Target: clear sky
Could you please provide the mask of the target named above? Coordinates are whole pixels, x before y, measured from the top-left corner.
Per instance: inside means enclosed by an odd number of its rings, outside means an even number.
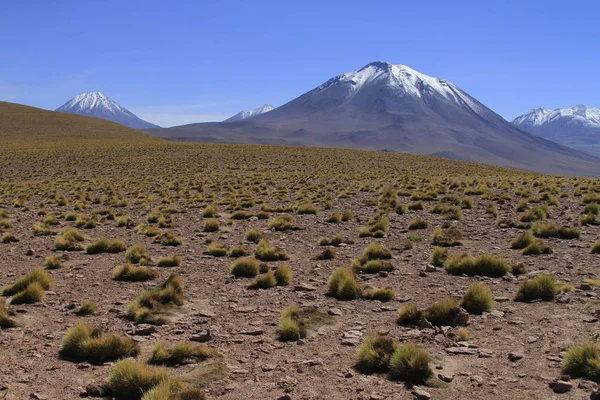
[[[338,74],[356,70],[375,60],[404,64],[424,73],[450,80],[509,120],[537,106],[557,108],[581,103],[600,107],[600,1],[465,0],[421,1],[385,0],[221,1],[37,0],[0,0],[0,99],[54,110],[81,91],[100,91],[145,119],[163,126],[223,119],[243,109],[254,108],[266,103],[280,106]]]

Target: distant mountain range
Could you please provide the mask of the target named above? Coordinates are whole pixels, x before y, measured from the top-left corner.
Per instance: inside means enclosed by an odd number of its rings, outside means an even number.
[[[133,128],[138,129],[159,128],[159,126],[143,120],[138,117],[130,111],[116,103],[101,92],[84,92],[76,96],[60,107],[55,111],[83,115],[109,120]]]
[[[553,110],[543,107],[532,110],[525,114],[518,117],[512,121],[513,125],[529,132],[560,144],[574,148],[600,157],[600,109],[594,107],[583,105],[577,105],[571,107]]]
[[[273,110],[274,108],[271,104],[266,104],[262,106],[251,110],[244,110],[233,116],[223,121],[224,122],[231,122],[249,119],[250,118],[266,113]]]
[[[145,131],[154,135],[175,140],[335,147],[393,151],[431,155],[512,167],[548,173],[588,175],[600,165],[600,159],[530,134],[512,125],[454,84],[446,80],[425,75],[406,66],[374,61],[358,71],[341,74],[282,106],[250,118],[218,123],[199,123],[157,130],[149,129]]]

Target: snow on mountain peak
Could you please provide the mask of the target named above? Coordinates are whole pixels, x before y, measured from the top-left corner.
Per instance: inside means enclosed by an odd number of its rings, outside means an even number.
[[[248,110],[244,110],[222,122],[231,122],[236,121],[243,120],[257,116],[273,110],[274,108],[271,104],[266,104],[262,106],[254,109]]]
[[[104,94],[100,92],[82,92],[57,109],[56,111],[90,116],[105,119],[138,129],[155,128],[159,126],[150,123],[139,118],[129,110],[119,105]]]
[[[540,107],[533,110],[514,119],[512,123],[517,126],[525,129],[530,128],[539,127],[552,122],[560,122],[563,124],[576,124],[595,128],[600,127],[600,109],[582,104],[560,109],[552,110],[544,107]]]

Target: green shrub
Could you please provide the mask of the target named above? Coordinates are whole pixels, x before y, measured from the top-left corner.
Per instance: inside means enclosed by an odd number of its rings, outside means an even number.
[[[86,247],[86,253],[89,254],[98,254],[107,252],[110,242],[108,239],[104,238],[90,244]]]
[[[296,210],[297,214],[311,214],[316,215],[317,213],[317,209],[314,205],[309,203],[304,203],[306,204],[301,204],[297,206]]]
[[[213,348],[202,344],[197,344],[189,342],[178,342],[171,348],[167,348],[164,342],[160,341],[153,347],[151,357],[148,363],[162,365],[170,365],[181,364],[187,361],[195,362],[207,359],[216,355],[217,351]]]
[[[449,254],[447,249],[440,247],[435,247],[431,258],[431,261],[434,266],[441,267],[443,266],[445,261],[448,257]]]
[[[218,218],[219,216],[218,209],[214,206],[210,205],[206,207],[203,212],[202,215],[204,218]]]
[[[528,210],[521,218],[521,222],[525,222],[542,221],[546,220],[548,211],[548,206],[535,206]]]
[[[300,311],[297,306],[293,305],[284,309],[281,314],[278,325],[279,339],[283,341],[295,341],[306,336],[306,330],[304,324],[301,323],[300,318]]]
[[[270,270],[268,272],[255,278],[255,280],[251,282],[248,286],[249,289],[266,289],[271,288],[277,286],[277,281],[275,277],[274,271]]]
[[[349,268],[337,268],[330,276],[328,280],[328,294],[340,300],[352,300],[358,298],[360,293],[359,286],[353,271]]]
[[[45,295],[44,289],[39,282],[33,282],[28,284],[26,288],[13,296],[11,300],[11,304],[15,305],[22,304],[31,304],[35,303],[40,302],[44,299]]]
[[[166,321],[155,314],[162,312],[166,308],[173,306],[181,306],[184,302],[184,298],[183,294],[184,286],[182,279],[177,274],[172,274],[164,283],[153,288],[147,290],[140,295],[136,299],[129,307],[126,314],[127,318],[139,323],[163,324]]]
[[[111,393],[119,399],[126,400],[138,400],[142,398],[143,393],[148,391],[160,384],[168,381],[168,370],[165,368],[151,368],[142,363],[129,359],[125,359],[114,365],[110,371],[109,380],[107,386]]]
[[[527,269],[523,263],[519,263],[519,264],[514,265],[511,267],[511,271],[513,275],[517,276],[526,274],[527,273]]]
[[[599,240],[595,242],[591,249],[591,254],[600,254],[600,240]]]
[[[23,291],[32,283],[38,283],[42,290],[47,290],[53,285],[54,281],[53,277],[47,272],[39,268],[34,268],[31,272],[25,275],[20,277],[11,285],[4,288],[2,294],[4,296],[12,296],[18,293]]]
[[[552,254],[552,251],[550,247],[542,241],[537,239],[536,239],[529,245],[523,250],[522,255],[527,255]]]
[[[434,246],[449,247],[460,246],[464,236],[458,228],[452,226],[445,229],[439,228],[434,231],[432,239],[432,242]]]
[[[163,246],[179,246],[183,243],[181,239],[177,238],[173,232],[169,231],[167,231],[161,235],[156,237],[153,239],[153,243],[158,243],[162,245]]]
[[[245,239],[250,242],[258,243],[262,238],[262,234],[257,230],[255,229],[251,229],[247,231],[245,235]]]
[[[90,361],[101,362],[111,361],[127,357],[134,357],[138,355],[140,351],[139,345],[132,339],[128,337],[123,337],[113,334],[105,334],[99,329],[94,329],[88,322],[80,322],[66,332],[64,337],[61,352],[63,356]]]
[[[560,227],[554,224],[550,223],[540,222],[536,222],[532,228],[535,236],[546,238],[553,237],[551,238],[571,239],[580,238],[580,230],[575,227],[570,228],[566,227]]]
[[[417,218],[409,222],[408,229],[410,230],[425,229],[428,227],[428,223],[425,219]]]
[[[424,381],[431,375],[431,371],[429,365],[431,358],[428,351],[414,343],[408,342],[396,348],[390,359],[390,373],[393,378],[415,383]]]
[[[398,317],[396,322],[400,325],[415,325],[419,322],[422,317],[422,311],[418,309],[415,303],[407,303],[400,308],[397,312]]]
[[[353,219],[354,218],[354,214],[352,210],[344,210],[342,214],[342,221],[348,221]]]
[[[468,330],[466,328],[462,327],[457,330],[457,340],[462,342],[466,342],[470,341],[470,338]]]
[[[182,259],[180,256],[174,255],[176,256],[160,258],[158,262],[157,261],[157,266],[160,267],[176,267],[180,266]]]
[[[368,287],[362,290],[362,297],[369,300],[377,300],[383,302],[391,301],[396,297],[396,293],[392,287],[378,288],[374,288]]]
[[[281,265],[274,272],[278,287],[279,286],[286,286],[290,284],[293,276],[291,268],[287,265]]]
[[[129,248],[126,252],[125,257],[127,262],[134,264],[140,263],[142,264],[146,264],[150,262],[151,258],[148,252],[145,247],[141,244],[135,244]]]
[[[5,232],[2,236],[0,240],[1,242],[6,244],[9,243],[19,242],[19,241],[13,234],[9,232]]]
[[[240,277],[252,278],[259,274],[259,261],[253,258],[247,257],[238,259],[231,265],[230,272],[233,276]]]
[[[384,371],[388,369],[390,364],[390,359],[399,346],[398,342],[389,337],[376,334],[371,334],[362,341],[358,349],[358,361],[357,366],[362,370],[366,372],[380,371]]]
[[[465,274],[468,276],[478,276],[500,277],[505,275],[511,269],[507,262],[503,258],[485,253],[476,258],[471,257],[466,254],[452,255],[448,257],[444,264],[445,267],[448,272],[453,275],[460,275]]]
[[[435,303],[428,308],[423,312],[423,318],[427,319],[432,324],[438,326],[443,326],[454,325],[453,320],[455,315],[454,311],[459,305],[459,301],[454,298],[445,298]]]
[[[515,300],[518,301],[524,301],[526,302],[536,300],[551,301],[559,291],[558,285],[554,277],[551,275],[543,273],[536,276],[534,278],[525,280],[519,288]]]
[[[593,342],[587,342],[580,345],[574,346],[569,349],[564,356],[563,363],[564,371],[573,377],[584,377],[597,382],[600,382],[600,350],[597,344]]]
[[[211,242],[204,253],[215,257],[222,257],[227,255],[228,251],[227,247],[224,246],[215,242]]]
[[[342,214],[338,212],[334,213],[325,221],[328,223],[340,223],[342,220]]]
[[[461,302],[461,307],[462,307],[472,314],[480,314],[491,310],[494,305],[494,298],[492,293],[488,286],[482,283],[475,283],[470,285]]]
[[[580,215],[579,221],[582,226],[591,225],[599,225],[600,223],[596,218],[596,215],[591,213],[587,213],[589,214],[584,214]]]
[[[334,259],[336,254],[336,253],[335,249],[331,248],[328,248],[324,250],[315,258],[318,260],[327,260]]]
[[[262,239],[259,243],[256,249],[255,254],[256,258],[262,261],[271,261],[288,260],[289,258],[285,253],[278,249],[274,247],[270,246],[269,242],[265,239]]]
[[[366,261],[382,259],[391,259],[392,257],[391,252],[377,242],[371,242],[367,247],[362,253],[362,257]]]
[[[78,251],[82,249],[78,243],[84,240],[83,236],[76,228],[70,227],[66,227],[60,232],[55,240],[54,245],[54,250],[71,251]]]
[[[145,393],[141,400],[206,400],[206,396],[202,390],[187,386],[184,384],[178,381],[170,379],[166,379]]]
[[[130,228],[135,226],[135,222],[133,220],[130,216],[124,215],[126,216],[122,216],[117,219],[117,227],[123,227]]]
[[[157,278],[160,274],[156,271],[148,267],[142,266],[137,266],[127,263],[115,268],[113,271],[113,279],[119,281],[134,281],[138,282],[145,281]]]
[[[241,246],[237,246],[233,247],[229,250],[227,255],[232,258],[236,258],[248,256],[251,253],[245,247]]]
[[[12,318],[14,314],[7,308],[5,303],[3,299],[0,299],[0,330],[12,328],[16,326],[17,326],[17,324],[13,318]]]
[[[407,209],[411,211],[416,211],[423,210],[424,208],[422,200],[417,202],[415,202],[408,204]]]
[[[528,231],[525,231],[518,237],[511,242],[511,248],[514,249],[523,249],[530,245],[535,239],[532,232],[530,230],[526,230]]]
[[[219,231],[219,227],[220,225],[218,220],[214,219],[207,219],[204,224],[203,228],[203,232],[215,232]]]
[[[277,231],[285,231],[294,229],[293,226],[293,221],[294,223],[293,217],[287,214],[283,214],[283,215],[278,216],[271,221],[270,221],[269,225],[268,225],[270,229],[273,229]]]
[[[83,316],[93,314],[98,310],[98,307],[96,303],[91,300],[84,300],[80,306],[76,309],[74,311],[75,314],[79,316]]]

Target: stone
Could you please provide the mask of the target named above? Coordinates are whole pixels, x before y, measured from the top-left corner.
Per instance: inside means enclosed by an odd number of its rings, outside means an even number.
[[[191,336],[190,339],[191,341],[202,342],[200,343],[206,342],[212,339],[211,335],[210,330],[206,329],[199,332]]]
[[[45,400],[49,399],[47,397],[37,393],[31,393],[29,397],[30,399],[41,400]]]
[[[472,375],[469,380],[478,386],[482,386],[484,382],[484,380],[481,376],[477,375]]]
[[[131,335],[142,336],[146,336],[156,332],[156,328],[154,325],[144,324],[140,324],[133,328],[134,329],[127,330],[127,334]]]
[[[425,272],[436,272],[438,268],[430,264],[427,264],[424,269]]]
[[[465,309],[460,307],[457,307],[452,309],[451,308],[450,313],[453,315],[452,320],[453,324],[459,326],[463,326],[467,324],[469,319],[469,314]]]
[[[448,383],[452,382],[454,378],[454,374],[453,374],[441,372],[437,375],[440,380],[441,380]]]
[[[299,291],[310,292],[318,290],[316,288],[316,287],[306,283],[303,283],[299,284],[294,287],[294,291]]]
[[[33,256],[34,254],[34,250],[30,248],[30,249],[27,250],[25,254],[27,255],[25,256]],[[32,395],[35,395],[35,393],[32,393]]]
[[[342,311],[338,308],[331,308],[328,310],[328,314],[334,316],[340,316],[342,315]]]
[[[245,335],[252,336],[256,336],[261,335],[265,332],[264,331],[263,329],[248,329],[250,330],[245,330],[240,332],[240,334]]]
[[[448,353],[455,355],[474,355],[478,353],[478,349],[466,347],[449,347],[444,350]]]
[[[590,400],[600,400],[600,389],[596,389],[598,390],[593,391],[590,396]]]
[[[97,398],[106,396],[106,391],[102,385],[96,384],[90,384],[85,387],[85,389],[81,392],[80,396],[83,397],[93,397]]]
[[[559,379],[550,383],[551,388],[552,388],[555,393],[565,393],[571,390],[573,386],[574,385],[570,382],[562,380]]]
[[[411,393],[412,393],[415,398],[421,400],[427,400],[431,399],[431,395],[426,391],[425,390],[418,386],[414,386]]]
[[[419,322],[418,328],[422,330],[425,329],[434,329],[434,327],[427,319],[423,318],[421,318],[421,319]]]
[[[513,362],[515,362],[524,358],[524,356],[522,353],[518,352],[510,352],[508,355],[508,359]]]
[[[592,285],[591,285],[587,283],[583,283],[581,284],[580,284],[579,288],[582,290],[587,291],[592,290]]]

